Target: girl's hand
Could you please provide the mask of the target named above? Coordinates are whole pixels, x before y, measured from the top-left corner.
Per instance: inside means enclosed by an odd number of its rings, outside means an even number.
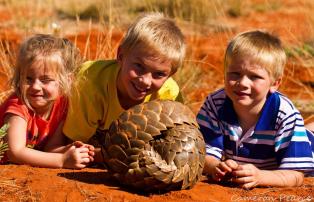
[[[82,143],[84,142],[78,141],[76,141],[72,143],[76,148],[81,148],[83,147],[88,148],[89,152],[88,150],[88,153],[90,157],[91,162],[95,160],[94,159],[93,157],[95,156],[95,149],[93,145]]]
[[[90,149],[92,149],[93,148],[88,145],[86,145],[81,142],[80,143],[76,142],[74,142],[66,147],[66,150],[64,154],[63,155],[63,167],[66,168],[72,168],[81,169],[85,167],[91,162],[93,161],[93,157],[90,154]]]
[[[216,181],[222,181],[229,180],[229,176],[233,173],[232,172],[238,168],[238,164],[233,160],[229,159],[228,160],[220,162],[215,168],[213,173],[212,178]]]
[[[231,180],[231,181],[241,185],[242,188],[249,189],[255,187],[259,185],[261,181],[261,173],[262,171],[253,165],[251,164],[247,164],[243,165],[239,165],[237,169],[234,171],[233,172],[233,176]]]

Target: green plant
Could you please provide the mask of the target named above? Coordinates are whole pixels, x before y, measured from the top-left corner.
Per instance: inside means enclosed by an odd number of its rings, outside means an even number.
[[[8,146],[7,143],[4,142],[4,138],[7,133],[8,125],[9,124],[7,124],[3,125],[0,129],[0,161],[3,157],[3,155],[6,150],[8,150]]]
[[[313,61],[314,51],[314,47],[313,42],[305,42],[301,44],[300,45],[287,47],[285,49],[286,54],[288,58],[297,59],[300,61],[304,62],[309,60]],[[312,62],[310,66],[314,65],[313,64]]]

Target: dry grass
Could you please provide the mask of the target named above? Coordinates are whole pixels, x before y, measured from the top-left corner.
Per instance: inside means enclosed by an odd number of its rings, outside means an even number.
[[[15,179],[10,179],[1,177],[0,180],[0,201],[13,201],[17,200],[23,202],[32,202],[39,201],[39,197],[34,195],[28,187],[29,186],[23,186],[18,184]]]
[[[10,45],[8,41],[0,41],[0,71],[4,73],[6,77],[10,78],[12,76],[13,70],[12,66],[13,66],[15,58],[15,53]]]

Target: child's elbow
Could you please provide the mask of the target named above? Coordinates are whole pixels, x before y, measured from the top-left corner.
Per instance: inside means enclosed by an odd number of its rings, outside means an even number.
[[[8,151],[7,152],[7,156],[10,161],[10,162],[15,163],[17,163],[17,154],[16,156],[15,152],[13,152],[10,150]]]
[[[20,150],[14,148],[14,149],[9,148],[8,152],[7,150],[7,155],[10,162],[15,163],[22,163],[22,161],[20,159]]]
[[[297,172],[296,175],[297,180],[296,181],[296,186],[301,186],[303,184],[304,180],[304,174],[301,172]]]

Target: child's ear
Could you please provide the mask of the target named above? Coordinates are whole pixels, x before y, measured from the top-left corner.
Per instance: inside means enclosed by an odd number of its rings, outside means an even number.
[[[119,46],[117,52],[117,59],[118,63],[121,63],[122,62],[123,54],[123,48],[122,50],[121,46]]]
[[[270,88],[270,93],[273,93],[277,91],[282,81],[282,80],[281,76],[280,78],[276,79],[273,83]]]

